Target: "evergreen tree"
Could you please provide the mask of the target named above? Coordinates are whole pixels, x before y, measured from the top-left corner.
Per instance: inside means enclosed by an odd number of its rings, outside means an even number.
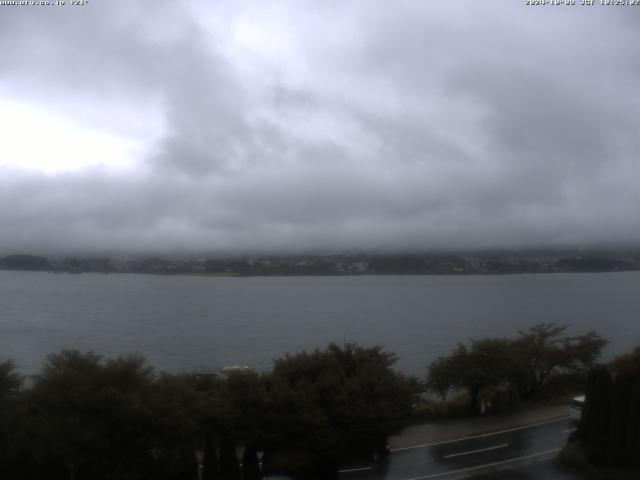
[[[202,480],[216,480],[219,478],[218,473],[218,460],[215,439],[212,433],[209,430],[205,435],[205,439],[203,459],[203,463]]]
[[[609,369],[604,366],[598,366],[591,370],[588,378],[585,404],[579,432],[588,446],[588,454],[593,463],[597,465],[606,465],[609,454],[609,429],[611,417],[613,378]]]
[[[260,480],[259,463],[257,455],[257,449],[252,445],[248,445],[245,450],[243,455],[242,466],[242,480]]]
[[[222,439],[220,454],[220,478],[223,480],[239,480],[240,476],[240,471],[237,458],[236,457],[235,444],[229,434],[225,434]]]

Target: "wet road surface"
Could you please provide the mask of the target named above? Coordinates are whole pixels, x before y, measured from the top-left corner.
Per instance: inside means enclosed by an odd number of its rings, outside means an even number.
[[[486,474],[493,471],[492,476],[486,478],[514,478],[502,476],[500,472],[514,468],[525,476],[519,478],[535,478],[526,476],[526,465],[555,457],[560,449],[565,445],[568,436],[575,428],[574,422],[567,417],[521,427],[507,429],[489,433],[423,445],[418,445],[392,450],[388,459],[367,465],[352,465],[343,467],[340,474],[341,480],[418,480],[439,479],[448,480]],[[574,478],[562,476],[557,478]]]

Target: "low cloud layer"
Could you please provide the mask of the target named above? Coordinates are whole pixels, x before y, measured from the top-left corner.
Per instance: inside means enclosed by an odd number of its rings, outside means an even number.
[[[0,6],[0,43],[0,74],[0,252],[89,252],[383,250],[592,244],[639,242],[640,60],[640,11],[631,7],[526,7],[520,2],[368,2],[352,1],[308,2],[141,2],[94,0],[84,7]]]

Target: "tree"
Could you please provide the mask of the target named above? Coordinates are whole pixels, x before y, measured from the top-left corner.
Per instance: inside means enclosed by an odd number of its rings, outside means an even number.
[[[578,428],[577,436],[586,446],[587,454],[594,464],[606,466],[640,467],[640,432],[638,428],[640,422],[640,347],[636,347],[633,353],[620,356],[614,360],[610,366],[598,366],[591,369],[588,377],[585,406]]]
[[[535,396],[553,375],[560,372],[587,372],[595,363],[607,341],[595,332],[589,332],[584,335],[573,337],[562,336],[568,327],[550,323],[542,323],[532,327],[527,331],[519,333],[519,337],[514,342],[514,356],[513,360],[517,369],[513,379],[517,386],[522,397],[529,398]]]
[[[640,467],[640,428],[640,376],[635,372],[624,370],[614,372],[614,378],[611,396],[611,413],[608,431],[607,450],[608,448],[607,462],[612,465],[631,466]]]
[[[587,382],[585,405],[578,429],[578,435],[582,437],[590,447],[589,456],[596,464],[604,465],[608,456],[609,427],[611,418],[611,404],[613,384],[613,378],[609,369],[604,366],[597,366],[590,371]]]
[[[154,382],[150,386],[147,407],[153,421],[148,433],[149,448],[158,453],[157,465],[160,472],[158,478],[166,479],[197,478],[197,460],[195,456],[196,450],[202,446],[203,436],[202,426],[203,404],[201,396],[194,384],[192,376],[181,374],[169,374],[163,373],[155,378]]]
[[[15,456],[16,444],[16,428],[20,421],[20,417],[19,406],[17,401],[22,380],[15,370],[15,365],[10,359],[0,363],[0,465],[5,469],[10,469],[12,460]]]
[[[0,401],[4,401],[16,395],[22,383],[22,378],[16,373],[14,361],[8,360],[0,363]]]
[[[522,398],[529,398],[536,395],[543,389],[550,378],[562,373],[580,373],[585,375],[588,370],[597,360],[606,341],[595,332],[589,332],[584,335],[574,337],[562,336],[567,327],[550,323],[535,325],[525,332],[519,332],[519,337],[515,339],[499,338],[489,338],[471,341],[470,345],[460,344],[449,355],[438,358],[430,365],[427,376],[427,384],[430,390],[443,398],[452,389],[467,390],[470,398],[470,410],[474,415],[481,412],[481,397],[490,395],[501,389],[508,390],[511,398],[515,387]]]
[[[325,350],[316,350],[311,353],[303,352],[276,360],[269,384],[269,444],[282,453],[287,450],[290,463],[297,463],[317,472],[322,467],[329,471],[317,473],[327,478],[334,474],[337,463],[349,456],[369,457],[384,454],[387,437],[404,427],[413,410],[414,384],[406,377],[394,371],[392,367],[396,359],[393,355],[382,351],[382,347],[364,348],[351,344],[340,346],[331,343]]]
[[[219,478],[218,473],[218,459],[215,439],[211,431],[207,431],[205,434],[203,457],[203,467],[202,476],[203,480],[215,480]]]
[[[257,455],[257,450],[254,445],[248,445],[245,450],[243,455],[242,464],[242,480],[260,480],[259,462]]]
[[[427,389],[441,397],[442,401],[444,401],[448,393],[452,388],[458,375],[458,366],[459,360],[452,355],[445,357],[440,357],[433,361],[429,367],[427,378]]]
[[[134,356],[105,360],[95,354],[65,351],[59,354],[48,357],[42,372],[36,379],[30,397],[32,408],[35,439],[33,444],[35,461],[49,456],[50,461],[74,471],[76,479],[99,479],[130,475],[142,475],[149,467],[149,433],[152,429],[153,419],[147,407],[149,390],[153,378],[151,369],[145,366],[142,358]]]
[[[50,264],[46,258],[32,255],[17,254],[7,256],[0,264],[1,267],[12,270],[47,270],[50,268]]]
[[[222,480],[239,480],[240,476],[240,470],[236,456],[236,446],[230,434],[225,434],[222,439],[220,454],[220,475]]]
[[[633,376],[640,379],[640,346],[638,346],[630,353],[621,355],[615,358],[612,363],[612,367],[615,374],[623,374]]]
[[[265,389],[265,380],[261,374],[251,370],[241,371],[228,372],[218,383],[216,391],[212,393],[214,398],[210,406],[211,417],[214,418],[220,434],[232,433],[235,442],[243,445],[258,444],[262,442],[267,393]]]
[[[31,389],[20,390],[20,381],[11,363],[0,363],[0,454],[3,478],[26,480],[45,478],[52,480],[114,480],[118,479],[195,480],[199,472],[195,452],[203,448],[203,478],[237,480],[241,473],[236,456],[236,445],[245,445],[241,475],[247,480],[259,478],[258,448],[265,451],[265,462],[299,473],[305,478],[329,479],[336,476],[338,462],[351,456],[370,457],[384,453],[388,436],[399,431],[407,422],[412,412],[417,382],[392,370],[395,356],[382,351],[382,347],[364,348],[349,344],[342,347],[331,345],[325,350],[286,356],[276,361],[272,374],[238,372],[222,375],[195,375],[155,374],[140,356],[130,356],[108,359],[90,352],[66,351],[49,356]],[[5,420],[21,423],[9,439]],[[216,443],[222,446],[218,457]]]
[[[497,389],[509,378],[511,369],[509,342],[503,339],[472,340],[470,347],[460,343],[449,356],[441,357],[432,363],[429,369],[427,383],[433,391],[444,397],[451,387],[465,390],[469,393],[470,403],[469,408],[472,415],[481,413],[480,397],[483,392],[489,389]]]

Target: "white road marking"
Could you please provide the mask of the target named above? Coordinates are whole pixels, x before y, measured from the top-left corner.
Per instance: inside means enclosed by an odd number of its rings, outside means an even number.
[[[562,433],[569,433],[577,430],[577,428],[573,428],[571,429],[563,430]]]
[[[462,456],[477,453],[484,452],[497,449],[504,448],[510,446],[507,444],[503,444],[497,446],[489,447],[481,449],[474,450],[457,453],[443,456],[443,458],[450,458]]]
[[[450,440],[426,444],[390,449],[390,453],[420,448],[424,448],[428,447],[457,442],[470,439],[481,438],[497,435],[501,434],[535,427],[564,421],[570,418],[568,415],[557,419],[537,423],[524,426],[511,428],[489,433],[473,435]]]
[[[368,466],[366,467],[362,467],[346,469],[339,470],[338,473],[346,473],[362,471],[371,470],[374,468],[372,466]]]
[[[533,454],[514,458],[482,465],[440,473],[417,477],[408,478],[402,480],[424,480],[462,473],[480,469],[487,468],[514,462],[551,454],[559,451],[562,449],[555,449]]]

